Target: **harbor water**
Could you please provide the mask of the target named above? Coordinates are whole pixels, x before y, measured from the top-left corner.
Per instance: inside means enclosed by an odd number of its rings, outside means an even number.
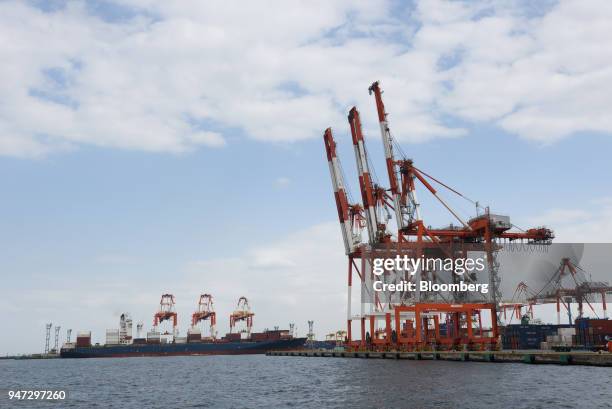
[[[115,408],[290,408],[472,408],[612,408],[612,368],[549,365],[499,364],[464,362],[287,357],[250,355],[246,356],[216,356],[101,359],[0,360],[0,407]],[[19,389],[66,390],[67,400],[58,402],[8,401],[7,391]]]

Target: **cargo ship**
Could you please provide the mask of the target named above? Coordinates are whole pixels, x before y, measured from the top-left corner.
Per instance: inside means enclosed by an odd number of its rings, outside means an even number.
[[[137,323],[137,336],[132,338],[132,321],[128,313],[120,314],[119,329],[107,329],[105,344],[92,344],[91,331],[80,331],[77,335],[76,342],[72,343],[68,340],[60,350],[60,357],[67,358],[139,357],[154,356],[217,355],[262,354],[272,350],[294,350],[302,347],[308,339],[294,336],[294,327],[292,323],[289,330],[275,328],[258,333],[252,333],[253,313],[245,297],[240,297],[237,308],[230,316],[230,333],[219,339],[215,336],[216,314],[213,308],[211,294],[202,294],[198,303],[198,309],[192,316],[192,321],[186,337],[179,337],[177,329],[178,316],[174,308],[174,295],[164,294],[161,299],[159,310],[154,314],[153,330],[148,332],[146,337],[141,337],[142,323]],[[172,322],[172,330],[162,334],[157,327],[164,321]],[[208,322],[210,328],[208,336],[202,337],[201,322]],[[239,322],[245,324],[243,329],[238,329]]]
[[[134,339],[134,342],[127,344],[119,344],[91,345],[88,337],[77,337],[77,343],[71,345],[65,344],[60,353],[61,358],[86,358],[164,356],[197,355],[227,355],[250,354],[263,354],[272,350],[287,350],[299,348],[305,344],[306,338],[293,337],[288,330],[271,330],[260,333],[255,333],[249,338],[232,340],[231,336],[216,340],[190,341],[177,340],[163,343],[158,341]]]

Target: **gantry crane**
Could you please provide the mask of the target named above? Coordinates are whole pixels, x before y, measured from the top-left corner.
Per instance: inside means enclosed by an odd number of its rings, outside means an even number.
[[[213,298],[211,294],[201,294],[198,301],[197,310],[192,315],[192,326],[195,327],[202,321],[209,320],[210,335],[211,339],[215,340],[216,336],[216,313],[214,310]]]
[[[245,322],[245,328],[238,332],[247,333],[247,338],[250,337],[251,332],[253,323],[253,318],[255,314],[252,312],[247,298],[243,296],[238,299],[237,309],[230,315],[230,333],[234,333],[235,327],[238,322]]]
[[[526,308],[526,313],[532,320],[534,316],[533,310],[534,302],[528,300],[533,294],[528,286],[525,282],[521,281],[517,286],[510,301],[500,303],[500,310],[502,311],[504,320],[506,323],[510,323],[514,317],[520,322],[523,316],[523,308]],[[508,309],[512,312],[508,321],[507,314]]]
[[[595,282],[587,280],[586,276],[579,266],[573,262],[569,257],[563,257],[558,268],[554,271],[549,280],[539,291],[528,298],[529,302],[536,304],[556,303],[557,317],[557,323],[560,324],[561,320],[561,304],[566,309],[568,316],[569,324],[573,325],[571,313],[571,303],[575,300],[578,305],[578,318],[582,318],[584,314],[584,302],[588,305],[593,314],[597,315],[592,305],[592,295],[599,295],[602,301],[604,318],[607,318],[606,294],[612,292],[612,286],[607,282]]]
[[[175,310],[175,299],[174,295],[170,294],[163,294],[161,297],[159,310],[155,313],[153,323],[154,332],[158,330],[158,325],[162,322],[167,320],[172,322],[172,335],[175,336],[177,335],[177,330],[178,318],[177,313]]]
[[[501,242],[519,240],[529,243],[549,243],[554,237],[552,231],[544,227],[533,228],[522,231],[513,231],[509,217],[492,214],[489,210],[465,221],[443,198],[433,185],[437,185],[477,205],[474,201],[415,166],[413,160],[406,157],[395,158],[395,150],[402,152],[393,140],[379,82],[375,82],[368,89],[374,95],[385,155],[385,160],[390,188],[385,188],[373,178],[364,138],[360,114],[355,106],[349,110],[348,119],[355,155],[362,205],[348,203],[348,188],[344,181],[331,127],[324,132],[324,140],[348,264],[347,338],[350,345],[363,347],[366,343],[366,320],[370,320],[370,330],[367,335],[374,345],[419,347],[424,344],[425,336],[434,315],[446,314],[448,323],[455,331],[447,330],[446,334],[454,334],[454,340],[445,339],[444,342],[491,343],[497,338],[497,320],[499,297],[499,280],[494,254]],[[362,290],[361,314],[357,315],[361,322],[361,341],[352,342],[352,317],[351,309],[353,274],[357,273],[363,289],[366,276],[371,273],[373,259],[407,253],[419,258],[426,249],[434,249],[450,257],[464,256],[474,247],[482,249],[486,253],[491,293],[489,300],[474,304],[464,303],[461,295],[453,293],[453,299],[445,299],[446,303],[431,299],[417,291],[413,294],[405,294],[400,303],[379,299],[377,294],[369,294],[371,308],[369,313],[365,313]],[[423,220],[421,207],[417,197],[416,180],[459,222],[459,226],[437,229],[427,226]],[[472,322],[480,319],[481,310],[489,310],[492,318],[491,337],[473,335]],[[434,272],[422,271],[406,279],[415,282],[427,278],[430,273],[432,280],[442,280]],[[364,222],[368,232],[368,243],[360,240]],[[385,329],[381,331],[375,328],[378,319],[385,319]],[[405,336],[407,325],[417,325],[410,332],[414,336]],[[433,322],[435,335],[439,333],[439,319]],[[396,231],[390,227],[394,214]],[[404,321],[402,314],[412,318]],[[450,305],[447,301],[463,303]],[[452,281],[457,281],[458,277],[452,275]],[[481,327],[477,334],[484,334]],[[435,339],[440,342],[440,336],[436,335]]]

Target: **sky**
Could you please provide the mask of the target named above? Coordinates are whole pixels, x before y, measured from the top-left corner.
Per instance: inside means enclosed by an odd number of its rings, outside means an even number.
[[[346,115],[353,104],[360,108],[371,162],[380,183],[387,183],[374,102],[366,90],[373,81],[380,80],[393,136],[417,166],[496,212],[510,215],[514,224],[523,227],[545,225],[553,229],[559,242],[612,242],[612,192],[610,187],[612,140],[612,44],[609,40],[612,8],[610,1],[333,1],[207,1],[157,2],[149,0],[85,1],[0,1],[0,241],[5,335],[0,340],[0,354],[42,351],[45,322],[76,330],[93,330],[94,341],[103,342],[105,328],[117,327],[120,313],[127,311],[149,328],[162,292],[176,295],[182,335],[201,292],[214,294],[220,334],[228,330],[228,317],[240,296],[247,295],[255,312],[255,330],[296,323],[300,335],[307,331],[307,320],[313,319],[318,337],[341,328],[345,318],[346,263],[322,140],[323,129],[332,126],[353,198],[359,200],[355,166]],[[439,227],[453,220],[432,199],[421,193],[425,223]],[[472,204],[445,196],[464,218],[474,214]]]

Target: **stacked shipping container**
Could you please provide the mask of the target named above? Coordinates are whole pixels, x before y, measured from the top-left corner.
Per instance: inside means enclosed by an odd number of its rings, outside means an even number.
[[[155,331],[151,331],[147,332],[147,343],[157,344],[161,343],[161,335],[159,332]]]
[[[76,342],[76,346],[79,347],[90,347],[91,345],[91,331],[79,331],[77,334]]]
[[[582,346],[589,348],[595,348],[604,347],[607,343],[608,340],[612,340],[612,321],[607,319],[594,319],[585,318],[576,320],[576,344]]]
[[[557,335],[560,328],[572,328],[572,325],[526,325],[517,324],[513,325],[509,325],[501,329],[502,337],[502,344],[504,349],[540,349],[541,343],[546,341],[546,337],[552,335]]]
[[[590,349],[599,348],[605,348],[608,340],[612,340],[612,320],[604,319],[595,319],[584,318],[575,320],[575,325],[509,325],[500,329],[502,336],[502,344],[504,349],[546,349],[556,346],[581,347]]]
[[[119,329],[107,329],[106,332],[106,344],[109,345],[118,345],[120,342],[120,333]]]

